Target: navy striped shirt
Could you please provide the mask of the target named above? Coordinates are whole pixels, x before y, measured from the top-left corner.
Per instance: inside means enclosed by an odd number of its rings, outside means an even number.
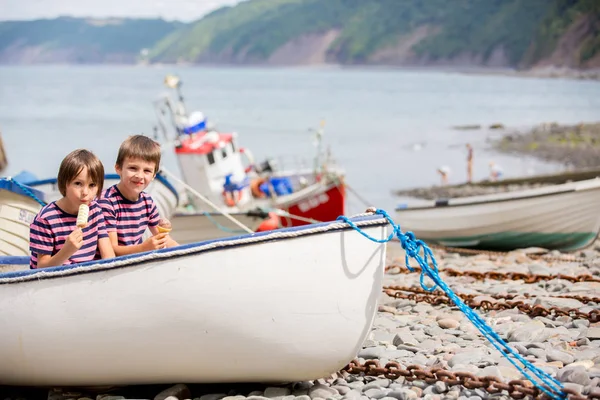
[[[118,244],[122,246],[133,245],[142,243],[142,238],[145,231],[148,226],[154,227],[158,225],[160,218],[157,208],[150,195],[142,191],[137,201],[131,201],[127,199],[121,194],[116,185],[114,185],[104,191],[101,197],[98,201],[102,209],[108,232],[117,232]]]
[[[37,269],[38,255],[45,254],[53,256],[61,250],[67,238],[76,228],[77,215],[67,213],[57,206],[56,202],[52,202],[41,209],[30,225],[30,249],[31,253],[30,268]],[[103,214],[99,204],[94,201],[89,206],[88,225],[82,229],[83,235],[83,245],[63,264],[66,265],[94,260],[96,253],[99,238],[108,238]]]

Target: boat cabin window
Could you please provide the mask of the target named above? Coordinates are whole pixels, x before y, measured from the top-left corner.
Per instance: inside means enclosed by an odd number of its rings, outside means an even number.
[[[234,141],[230,142],[232,153],[233,155],[236,151],[236,148],[234,142],[232,142]]]
[[[222,157],[224,160],[227,156],[227,147],[223,147],[222,150]]]
[[[213,152],[211,152],[207,154],[207,157],[209,165],[211,165],[215,163],[215,158]]]

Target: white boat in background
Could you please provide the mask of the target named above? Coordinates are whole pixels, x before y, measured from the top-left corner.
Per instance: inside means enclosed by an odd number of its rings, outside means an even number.
[[[403,231],[411,231],[421,240],[446,246],[495,250],[507,250],[530,247],[542,247],[547,249],[574,250],[590,245],[596,238],[600,230],[600,179],[591,179],[581,181],[512,192],[432,201],[421,201],[414,205],[401,205],[396,210],[396,219]]]
[[[11,256],[29,256],[29,236],[30,224],[33,220],[41,208],[45,198],[43,193],[30,187],[25,186],[13,178],[0,178],[0,255]]]
[[[3,329],[0,344],[0,384],[34,386],[89,386],[167,383],[272,382],[303,381],[325,377],[342,368],[356,356],[369,332],[377,309],[377,300],[381,293],[387,246],[367,239],[344,222],[329,222],[197,243],[112,259],[45,269],[0,273],[0,325]],[[387,219],[377,215],[363,215],[351,219],[364,232],[377,239],[387,238]]]
[[[168,180],[164,176],[159,173],[156,177],[149,185],[145,191],[152,197],[157,207],[161,217],[169,219],[174,213],[178,205],[179,200],[179,196],[178,192]],[[48,202],[56,201],[62,197],[58,189],[56,177],[42,180],[30,179],[24,182],[29,186],[45,193],[45,196]],[[117,174],[106,174],[104,180],[103,191],[113,185],[118,183],[120,179]]]

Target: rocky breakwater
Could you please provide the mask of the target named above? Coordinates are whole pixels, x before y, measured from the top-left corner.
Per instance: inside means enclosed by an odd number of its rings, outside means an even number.
[[[492,145],[497,151],[533,156],[548,161],[563,163],[564,165],[576,168],[588,168],[600,166],[600,123],[582,123],[574,125],[560,125],[556,123],[546,123],[535,126],[527,131],[509,130],[499,139],[492,141]]]

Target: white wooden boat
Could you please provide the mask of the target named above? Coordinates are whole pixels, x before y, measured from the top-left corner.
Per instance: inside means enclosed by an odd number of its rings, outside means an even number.
[[[179,196],[178,192],[164,176],[159,173],[154,180],[150,183],[145,191],[150,194],[156,205],[161,216],[165,218],[170,218],[174,213],[179,201]],[[46,198],[48,202],[59,200],[62,196],[58,189],[56,177],[48,179],[27,181],[27,185],[45,193]],[[113,185],[118,183],[120,178],[117,174],[106,174],[103,187],[103,191]]]
[[[38,213],[42,206],[33,196],[35,196],[43,202],[44,200],[44,194],[39,191],[23,185],[11,178],[0,178],[0,255],[15,256],[29,256],[29,232],[30,224]]]
[[[411,231],[421,240],[448,246],[497,250],[509,250],[517,248],[536,247],[564,250],[574,250],[591,244],[598,235],[600,228],[600,178],[505,193],[422,202],[412,205],[401,205],[396,210],[396,220],[404,231]]]
[[[381,290],[386,254],[385,245],[368,240],[343,222],[329,222],[192,244],[112,259],[46,269],[0,273],[0,325],[3,331],[0,346],[0,385],[93,386],[163,383],[274,382],[303,381],[327,376],[341,368],[355,357],[371,328]],[[379,239],[387,238],[387,220],[375,214],[351,218],[368,235]]]

